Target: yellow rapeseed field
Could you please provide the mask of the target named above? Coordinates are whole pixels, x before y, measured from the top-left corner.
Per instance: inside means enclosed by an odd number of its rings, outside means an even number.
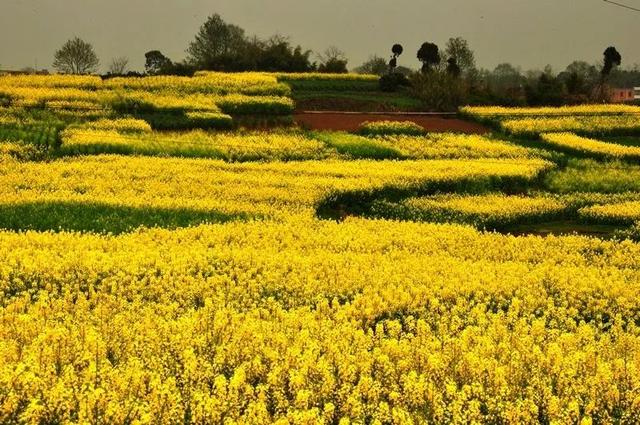
[[[640,132],[640,115],[625,115],[621,116],[608,116],[568,117],[532,118],[510,119],[502,121],[501,126],[505,131],[518,135],[538,135],[542,133],[557,132],[574,132],[590,134],[629,133],[635,133]]]
[[[541,136],[542,140],[552,146],[558,148],[578,152],[584,154],[592,155],[614,159],[632,159],[636,160],[640,159],[640,147],[619,145],[620,144],[604,142],[589,138],[578,136],[572,133],[546,133]]]
[[[383,123],[370,126],[370,136],[293,129],[265,130],[232,129],[232,117],[254,125],[293,112],[292,91],[377,91],[379,77],[366,75],[238,73],[200,72],[194,78],[171,76],[102,79],[90,76],[0,76],[0,340],[0,424],[56,425],[61,424],[277,424],[282,425],[333,424],[635,424],[640,416],[640,266],[639,226],[615,232],[640,221],[640,167],[627,161],[637,149],[567,134],[539,134],[551,131],[622,133],[636,131],[637,106],[601,105],[535,109],[465,108],[463,112],[536,140],[497,135],[424,134],[413,125]],[[597,225],[607,237],[508,235],[508,225],[540,224],[543,220],[560,220],[560,226]],[[569,149],[565,152],[543,151],[552,143]],[[589,160],[571,158],[577,153],[601,154]]]
[[[640,106],[621,104],[587,104],[585,105],[580,105],[556,107],[511,107],[489,106],[469,106],[461,108],[462,113],[481,118],[484,117],[492,118],[526,116],[534,117],[553,116],[570,116],[591,115],[595,116],[629,114],[640,114]]]
[[[608,242],[580,237],[520,238],[486,234],[459,227],[351,219],[344,223],[293,221],[204,226],[177,231],[151,230],[116,237],[60,233],[0,233],[2,313],[0,317],[0,422],[49,423],[292,423],[540,423],[632,423],[640,414],[640,344],[637,309],[640,249],[637,244]]]
[[[401,204],[406,208],[406,219],[433,221],[444,221],[470,223],[480,226],[497,226],[510,224],[516,222],[538,220],[542,218],[549,218],[559,214],[567,208],[563,203],[555,199],[542,197],[510,196],[499,194],[465,196],[461,195],[443,195],[428,197],[409,198]]]
[[[506,160],[429,161],[346,161],[334,160],[293,162],[249,163],[226,163],[221,161],[113,156],[109,155],[73,158],[46,163],[9,162],[4,164],[0,179],[0,205],[11,205],[36,201],[79,202],[95,202],[119,206],[172,208],[279,217],[302,214],[311,217],[319,203],[330,196],[343,192],[369,192],[390,187],[405,189],[446,185],[467,181],[498,181],[502,179],[516,179],[526,182],[534,179],[542,172],[553,166],[548,162],[534,159]]]

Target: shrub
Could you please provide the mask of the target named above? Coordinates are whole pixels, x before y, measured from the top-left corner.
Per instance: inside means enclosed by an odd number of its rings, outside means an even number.
[[[228,115],[223,113],[213,112],[188,112],[184,113],[164,113],[142,114],[137,115],[138,118],[143,119],[149,123],[154,130],[180,130],[203,129],[227,129],[233,127],[233,119]]]
[[[268,96],[257,96],[229,95],[216,100],[216,103],[224,113],[232,115],[251,115],[255,114],[276,115],[286,115],[291,114],[294,110],[294,104],[292,100],[284,97]]]
[[[368,136],[389,135],[421,135],[426,133],[425,129],[421,126],[411,121],[378,121],[374,122],[366,122],[361,125],[359,131],[360,134]]]
[[[407,87],[411,86],[410,82],[406,76],[400,73],[395,72],[388,74],[382,76],[379,81],[379,87],[381,91],[388,92],[393,92],[397,91],[400,87]]]
[[[454,77],[445,72],[434,71],[426,73],[416,73],[410,79],[413,95],[419,99],[427,109],[438,111],[455,111],[460,106],[464,104],[467,94],[465,83],[461,80]]]

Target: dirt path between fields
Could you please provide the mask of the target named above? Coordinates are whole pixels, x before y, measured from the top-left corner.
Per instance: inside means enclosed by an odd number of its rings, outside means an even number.
[[[421,126],[431,132],[455,132],[471,134],[485,134],[491,132],[488,128],[480,124],[459,119],[456,115],[407,113],[380,114],[366,113],[322,112],[301,112],[294,115],[295,121],[302,127],[314,130],[355,131],[359,128],[361,124],[367,121],[411,121]]]

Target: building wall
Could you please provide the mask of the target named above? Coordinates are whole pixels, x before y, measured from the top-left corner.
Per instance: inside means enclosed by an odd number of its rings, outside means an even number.
[[[636,90],[633,88],[611,88],[611,101],[615,103],[621,103],[634,101],[636,98]]]

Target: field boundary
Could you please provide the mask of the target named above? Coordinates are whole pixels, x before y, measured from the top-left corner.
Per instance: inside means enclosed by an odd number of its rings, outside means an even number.
[[[492,132],[487,126],[477,122],[465,120],[459,117],[457,113],[410,112],[412,113],[400,112],[393,113],[381,112],[369,113],[340,111],[336,112],[324,111],[312,111],[308,112],[298,112],[293,115],[294,121],[303,127],[313,130],[344,131],[350,132],[357,131],[364,122],[371,121],[410,121],[422,127],[429,132],[451,132],[471,134],[487,134]]]
[[[294,114],[308,114],[321,115],[325,114],[342,115],[382,115],[405,116],[431,116],[435,117],[442,116],[459,116],[458,112],[372,112],[350,111],[299,111]]]

